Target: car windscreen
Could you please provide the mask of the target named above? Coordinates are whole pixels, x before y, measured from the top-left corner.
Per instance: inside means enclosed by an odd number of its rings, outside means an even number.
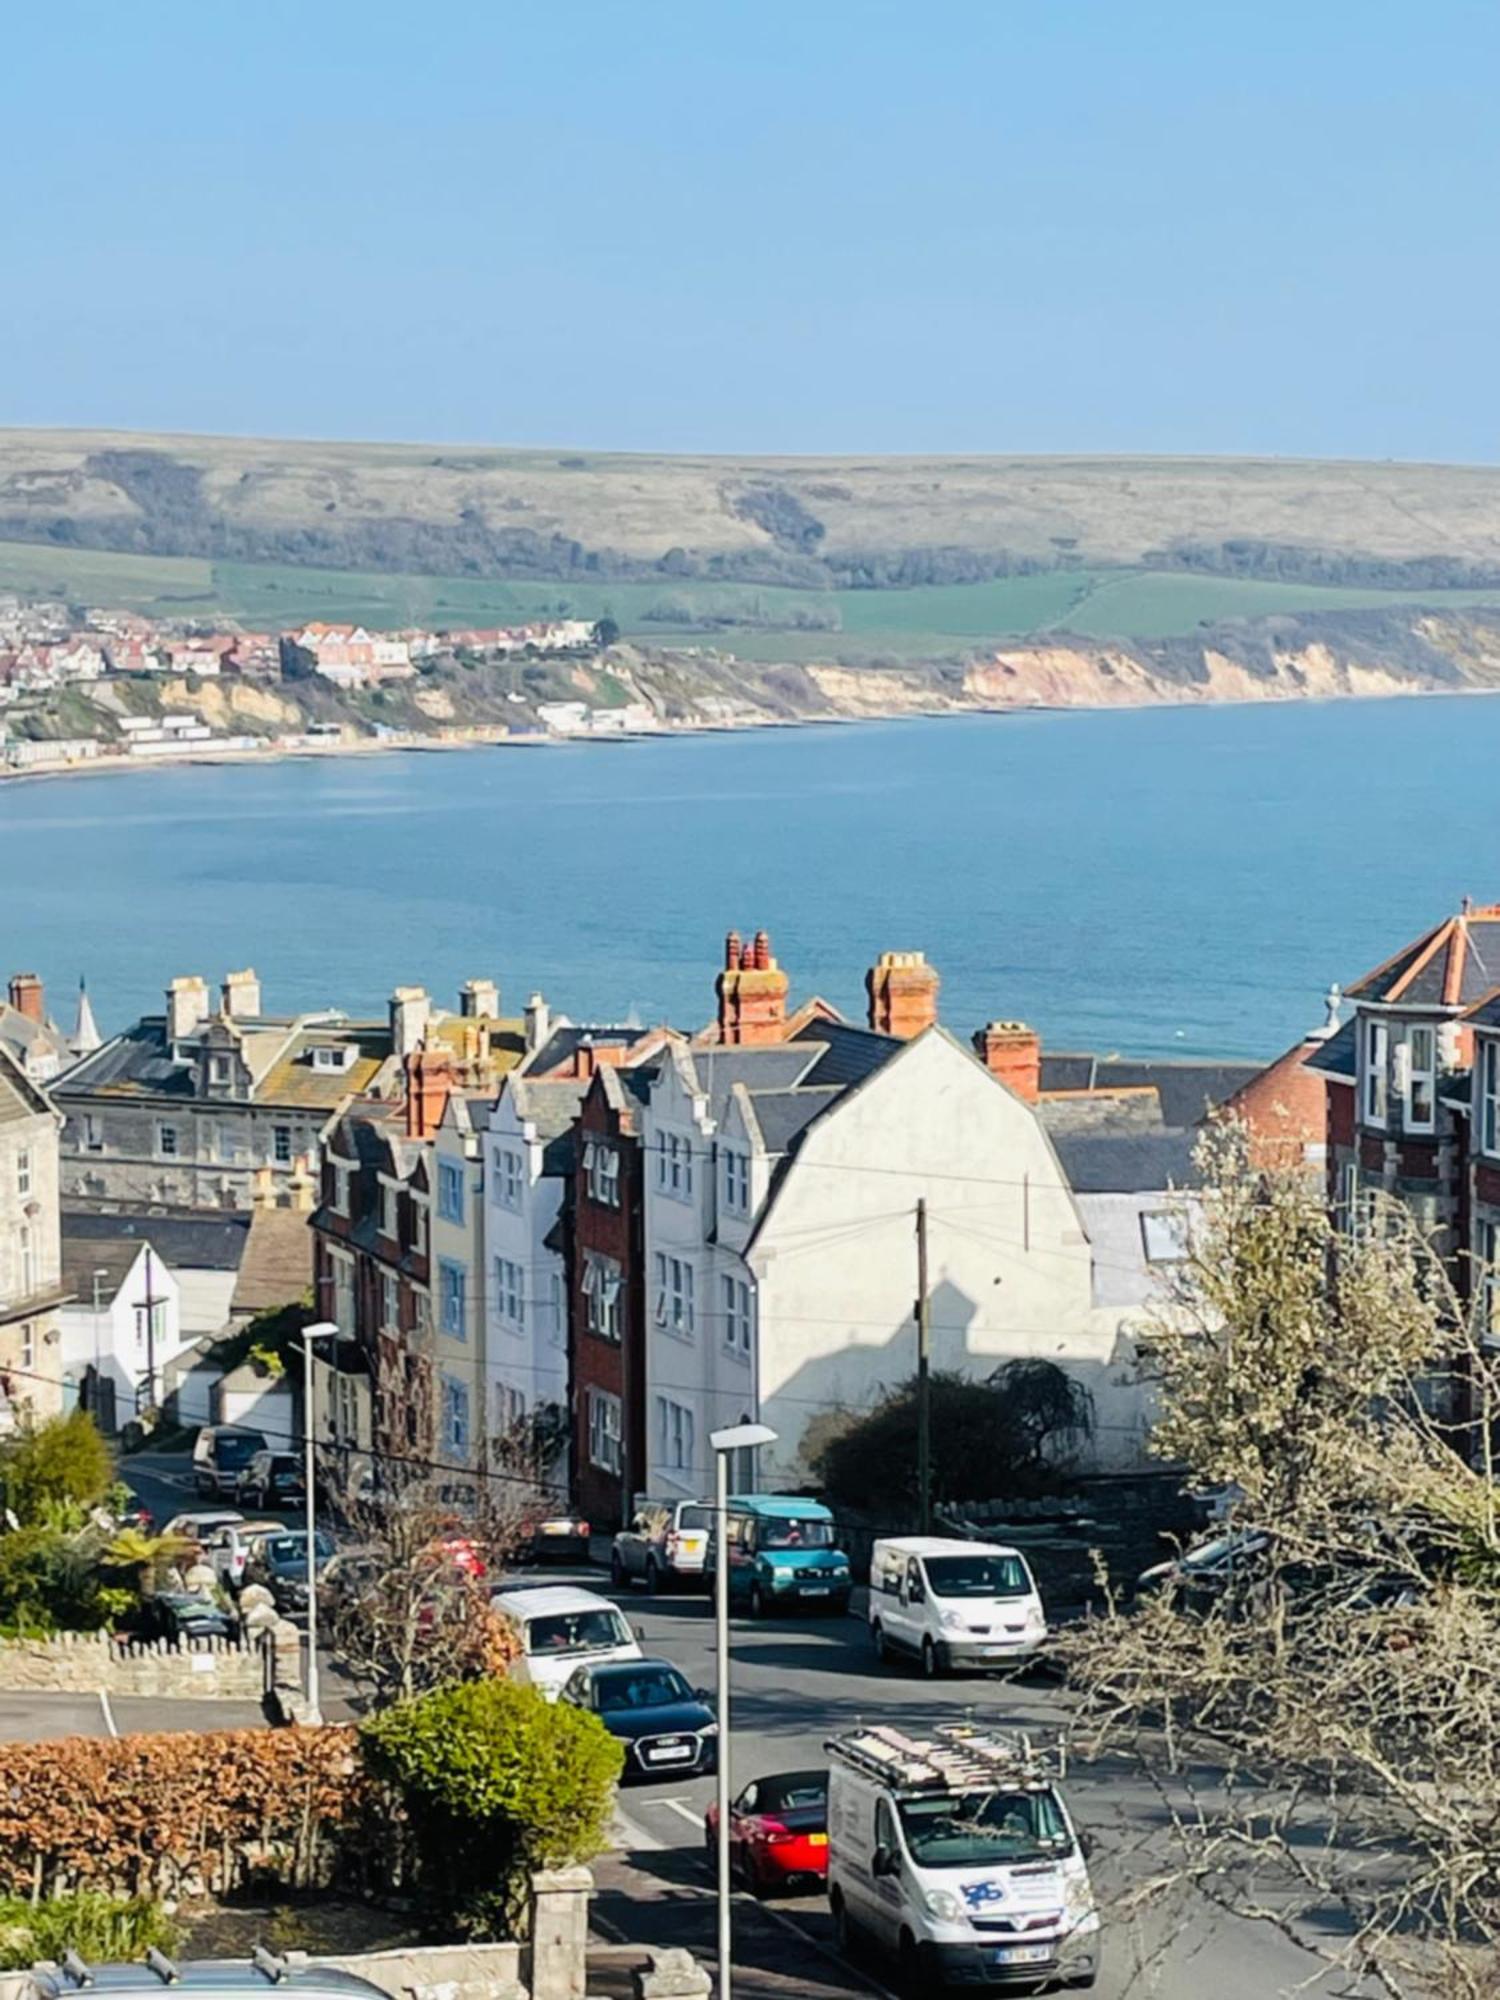
[[[532,1655],[558,1655],[611,1648],[629,1643],[631,1635],[619,1613],[609,1606],[595,1610],[548,1614],[531,1618],[527,1625],[526,1652]]]
[[[683,1676],[674,1669],[643,1667],[628,1674],[610,1674],[600,1677],[596,1684],[596,1707],[600,1713],[617,1713],[692,1701],[692,1691]]]
[[[831,1548],[835,1545],[832,1522],[814,1519],[795,1519],[761,1518],[756,1523],[756,1546],[763,1549]]]
[[[679,1511],[677,1524],[679,1532],[704,1532],[710,1530],[713,1514],[709,1508],[701,1506],[683,1506]]]
[[[990,1555],[957,1555],[924,1558],[923,1562],[929,1587],[937,1597],[987,1599],[1029,1595],[1032,1587],[1024,1565],[1018,1557]]]
[[[1006,1864],[1052,1857],[1067,1851],[1072,1844],[1059,1805],[1050,1791],[996,1791],[985,1793],[915,1798],[899,1803],[902,1830],[914,1865],[926,1868],[969,1867]]]
[[[285,1566],[296,1563],[305,1563],[307,1554],[307,1539],[305,1533],[266,1537],[263,1549],[265,1559],[274,1566]],[[316,1552],[318,1560],[325,1560],[334,1554],[334,1545],[330,1538],[320,1531],[316,1537]]]
[[[827,1806],[828,1776],[824,1771],[785,1774],[761,1780],[756,1789],[756,1811],[763,1813],[789,1812]]]
[[[255,1454],[266,1449],[264,1437],[255,1433],[221,1433],[214,1442],[213,1455],[217,1464],[225,1468],[245,1467]]]

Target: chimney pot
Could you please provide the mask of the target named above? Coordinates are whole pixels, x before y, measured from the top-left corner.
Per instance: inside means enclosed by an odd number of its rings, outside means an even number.
[[[756,969],[763,970],[771,969],[774,963],[771,953],[769,937],[764,929],[756,931],[754,942],[754,965]]]
[[[221,1011],[226,1018],[233,1019],[257,1018],[260,1014],[262,1001],[260,981],[252,968],[226,973],[221,988]]]
[[[726,945],[726,965],[715,984],[718,1001],[718,1040],[726,1044],[772,1044],[786,1039],[786,1002],[789,982],[772,955],[768,935],[764,930],[756,932],[753,940],[740,945],[737,963],[728,947],[739,943],[738,934],[730,932]]]
[[[9,982],[9,1003],[13,1008],[38,1025],[43,1025],[45,1020],[44,987],[41,979],[35,972],[21,972],[12,975]]]
[[[733,970],[740,962],[741,948],[741,940],[738,932],[732,929],[726,933],[724,968]]]
[[[939,974],[920,951],[886,951],[866,974],[869,1026],[875,1031],[909,1040],[936,1023],[938,1015]]]
[[[993,1021],[974,1035],[974,1045],[988,1071],[1026,1102],[1035,1103],[1040,1095],[1041,1045],[1039,1035],[1022,1021]]]

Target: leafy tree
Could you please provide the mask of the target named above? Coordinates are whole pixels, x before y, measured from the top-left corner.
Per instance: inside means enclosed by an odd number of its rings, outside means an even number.
[[[597,1717],[504,1678],[440,1689],[377,1714],[362,1725],[361,1736],[371,1771],[398,1789],[412,1835],[416,1881],[436,1906],[470,1936],[512,1935],[524,1905],[527,1879],[534,1870],[588,1859],[603,1848],[624,1752]]]
[[[938,1502],[958,1503],[1041,1491],[1056,1481],[1056,1456],[1089,1435],[1093,1417],[1087,1391],[1063,1370],[1046,1361],[1016,1361],[980,1383],[956,1372],[936,1371],[931,1378],[933,1493]],[[888,1512],[896,1500],[912,1504],[917,1497],[918,1399],[916,1378],[911,1378],[868,1414],[823,1441],[813,1467],[832,1498],[862,1508]]]
[[[4,1503],[24,1527],[73,1516],[73,1525],[80,1525],[85,1511],[104,1501],[114,1483],[114,1467],[110,1449],[87,1412],[80,1408],[26,1431],[0,1449],[0,1487],[4,1494]]]
[[[1176,1850],[1136,1896],[1134,1905],[1204,1894],[1239,1915],[1273,1923],[1338,1966],[1353,1990],[1410,2000],[1491,2000],[1500,1990],[1500,1552],[1492,1455],[1500,1419],[1500,1368],[1436,1251],[1395,1203],[1349,1236],[1331,1220],[1319,1176],[1254,1171],[1242,1131],[1231,1126],[1204,1141],[1201,1219],[1150,1342],[1161,1412],[1154,1447],[1204,1480],[1232,1480],[1243,1492],[1236,1524],[1254,1532],[1217,1586],[1168,1584],[1079,1625],[1060,1645],[1077,1702],[1075,1751],[1135,1761],[1162,1802]]]
[[[619,625],[613,618],[606,616],[596,621],[593,628],[593,635],[596,645],[603,650],[618,644],[621,635]]]

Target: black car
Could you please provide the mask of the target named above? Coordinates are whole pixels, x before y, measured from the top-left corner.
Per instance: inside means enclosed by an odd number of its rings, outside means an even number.
[[[596,1713],[608,1731],[626,1745],[625,1779],[645,1779],[707,1774],[716,1768],[717,1724],[707,1693],[692,1689],[682,1674],[665,1660],[646,1659],[581,1666],[563,1686],[559,1699]]]
[[[302,1461],[294,1454],[266,1450],[256,1452],[238,1476],[235,1489],[236,1501],[263,1510],[304,1505],[307,1496]]]
[[[236,1639],[239,1632],[239,1621],[205,1594],[182,1591],[157,1593],[143,1600],[141,1623],[143,1636],[155,1639],[179,1640],[206,1638]]]
[[[1164,1592],[1179,1604],[1202,1610],[1224,1597],[1232,1589],[1243,1587],[1265,1574],[1272,1549],[1272,1537],[1265,1530],[1251,1528],[1228,1531],[1176,1557],[1147,1568],[1137,1579],[1138,1593]]]
[[[258,1584],[268,1588],[278,1611],[294,1620],[306,1616],[308,1605],[307,1570],[307,1536],[304,1530],[271,1534],[263,1538],[245,1568],[242,1587]],[[320,1529],[316,1536],[316,1569],[320,1576],[335,1555],[335,1543]]]

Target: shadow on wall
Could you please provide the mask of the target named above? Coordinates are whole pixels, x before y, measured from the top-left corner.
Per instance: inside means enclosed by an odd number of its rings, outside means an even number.
[[[934,1372],[953,1372],[982,1382],[1010,1360],[1031,1359],[1054,1362],[1087,1391],[1094,1418],[1093,1434],[1068,1455],[1068,1466],[1082,1472],[1135,1472],[1148,1464],[1146,1449],[1152,1414],[1151,1386],[1142,1378],[1135,1344],[1121,1323],[1019,1331],[1006,1338],[1001,1328],[982,1342],[975,1335],[982,1316],[980,1303],[946,1278],[930,1292],[931,1365]],[[804,1453],[817,1451],[823,1433],[844,1414],[864,1415],[917,1372],[917,1328],[910,1316],[879,1343],[862,1340],[804,1361],[779,1388],[762,1396],[762,1417],[781,1435],[773,1463],[766,1466],[767,1485],[795,1486],[812,1483],[815,1477]],[[943,1439],[937,1437],[933,1449],[940,1455]]]

